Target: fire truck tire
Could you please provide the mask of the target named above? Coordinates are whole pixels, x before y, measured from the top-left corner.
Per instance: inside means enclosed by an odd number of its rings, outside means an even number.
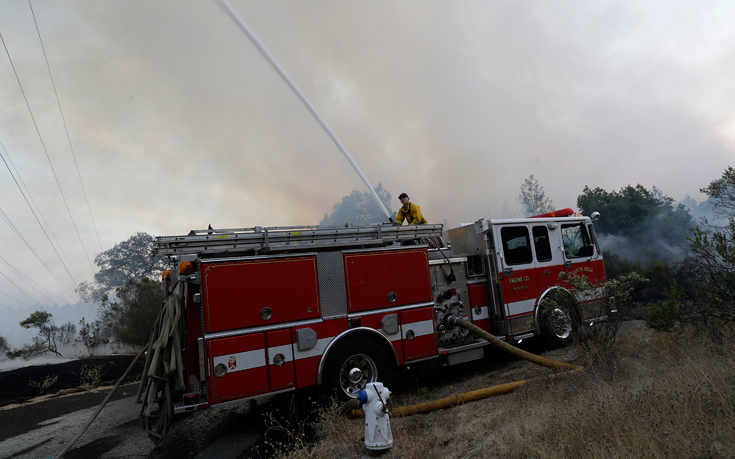
[[[353,337],[340,344],[329,355],[324,369],[323,386],[330,394],[335,394],[340,401],[347,401],[357,397],[360,391],[364,389],[369,382],[381,382],[387,386],[390,373],[389,358],[384,349],[375,341],[365,337]]]
[[[579,311],[575,300],[568,293],[553,293],[542,299],[540,305],[541,309],[539,313],[539,324],[542,338],[545,344],[549,348],[556,348],[572,343],[580,322]]]

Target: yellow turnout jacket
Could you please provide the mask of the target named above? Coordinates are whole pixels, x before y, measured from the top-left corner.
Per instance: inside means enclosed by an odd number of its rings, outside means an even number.
[[[399,226],[403,225],[404,218],[408,223],[409,225],[413,225],[428,224],[427,220],[423,217],[419,206],[413,203],[409,202],[407,210],[403,205],[397,212],[396,221]]]

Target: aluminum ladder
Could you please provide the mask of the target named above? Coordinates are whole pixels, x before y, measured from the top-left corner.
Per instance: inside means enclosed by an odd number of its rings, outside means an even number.
[[[308,226],[240,228],[193,230],[185,236],[162,236],[156,237],[153,256],[164,256],[220,254],[231,252],[244,253],[258,253],[300,251],[332,247],[358,247],[385,246],[396,242],[442,238],[443,224],[435,224],[400,226],[392,224],[377,224],[373,225],[350,225],[338,227]]]

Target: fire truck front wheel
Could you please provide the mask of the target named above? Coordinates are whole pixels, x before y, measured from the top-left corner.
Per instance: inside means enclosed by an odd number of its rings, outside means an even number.
[[[378,343],[370,339],[362,337],[355,337],[337,346],[329,357],[325,366],[324,383],[324,388],[331,393],[335,393],[340,400],[346,401],[357,397],[360,391],[364,389],[368,383],[379,381],[386,385],[390,372],[387,354]]]
[[[558,293],[545,298],[541,301],[541,308],[539,316],[539,322],[541,334],[547,347],[552,348],[563,346],[574,341],[574,335],[579,325],[579,314],[576,302],[572,297],[566,294]]]

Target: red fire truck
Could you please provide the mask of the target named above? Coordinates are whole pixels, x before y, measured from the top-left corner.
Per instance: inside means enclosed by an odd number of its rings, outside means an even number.
[[[494,220],[482,219],[443,232],[442,225],[397,226],[390,224],[328,228],[315,226],[194,230],[185,236],[158,237],[155,255],[172,257],[180,270],[163,275],[170,324],[153,337],[152,361],[168,339],[170,351],[159,356],[166,363],[163,373],[151,368],[141,385],[144,418],[153,434],[165,434],[168,413],[188,411],[319,385],[335,390],[342,399],[353,397],[370,382],[383,381],[390,371],[404,365],[430,361],[453,365],[482,358],[488,342],[447,320],[451,316],[462,318],[510,343],[539,335],[552,343],[570,340],[573,324],[597,319],[592,305],[602,294],[575,295],[559,274],[582,275],[595,284],[606,280],[602,256],[595,238],[592,219],[566,210],[531,218]],[[559,306],[566,300],[580,307],[566,309]]]

